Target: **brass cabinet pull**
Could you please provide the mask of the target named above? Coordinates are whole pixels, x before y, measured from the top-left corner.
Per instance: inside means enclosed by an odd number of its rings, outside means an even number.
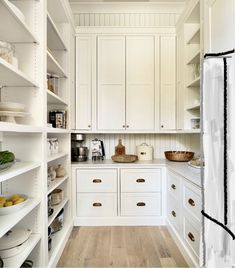
[[[100,179],[93,179],[93,183],[101,183],[103,181]]]
[[[93,207],[101,207],[102,205],[102,203],[93,203]]]
[[[141,178],[140,178],[135,181],[138,183],[144,183],[145,181],[145,179]]]
[[[142,207],[142,206],[146,206],[147,205],[143,202],[139,202],[138,201],[137,206]]]
[[[188,201],[189,204],[194,207],[195,205],[195,204],[194,200],[190,198]]]
[[[173,217],[176,217],[176,213],[177,212],[173,211],[171,213]]]
[[[171,187],[173,190],[176,190],[176,188],[175,184],[172,184]]]
[[[194,236],[190,231],[188,234],[189,239],[193,242],[195,242],[195,240]]]

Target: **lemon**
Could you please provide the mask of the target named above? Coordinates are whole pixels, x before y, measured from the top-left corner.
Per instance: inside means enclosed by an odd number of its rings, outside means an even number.
[[[13,206],[13,202],[9,201],[7,201],[4,205],[4,207],[8,207]]]
[[[25,199],[21,197],[22,198],[17,199],[14,203],[14,205],[19,204],[25,201]]]

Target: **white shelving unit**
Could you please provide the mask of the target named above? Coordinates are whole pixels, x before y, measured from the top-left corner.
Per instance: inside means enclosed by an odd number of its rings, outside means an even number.
[[[15,193],[27,195],[29,199],[23,208],[17,212],[0,217],[0,238],[13,227],[31,229],[33,233],[30,237],[26,248],[20,255],[4,260],[4,267],[20,267],[26,259],[32,260],[35,267],[55,267],[72,229],[71,205],[70,146],[70,104],[70,86],[74,78],[70,70],[70,57],[74,57],[70,48],[74,41],[71,10],[67,0],[14,1],[0,0],[0,17],[5,22],[0,24],[0,32],[1,40],[14,44],[19,64],[19,69],[0,58],[0,86],[0,100],[23,103],[30,114],[28,118],[17,119],[16,123],[11,123],[0,121],[0,151],[7,150],[12,151],[18,160],[11,168],[0,172],[0,195],[8,196]],[[67,110],[68,118],[67,129],[47,128],[47,113],[50,109]],[[64,208],[64,228],[53,236],[53,249],[48,253],[48,227],[58,214],[61,208]],[[61,204],[57,206],[53,214],[52,218],[48,219],[48,194],[61,186],[64,191],[64,199]],[[58,166],[59,164],[65,166],[66,177],[56,179],[48,188],[47,181],[48,166]],[[61,153],[46,157],[47,137],[54,137],[58,138]],[[47,71],[60,77],[59,89],[57,94],[47,90]],[[24,17],[20,15],[15,6],[21,11]]]

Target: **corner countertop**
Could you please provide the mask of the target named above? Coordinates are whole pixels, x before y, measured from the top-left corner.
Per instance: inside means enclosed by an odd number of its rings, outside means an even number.
[[[156,159],[149,161],[139,161],[139,160],[133,163],[119,163],[113,162],[110,158],[110,160],[97,161],[93,161],[89,160],[85,162],[72,162],[72,167],[75,168],[106,168],[104,167],[111,168],[133,168],[144,167],[148,168],[161,167],[167,167],[167,168],[188,180],[198,186],[201,187],[201,170],[190,166],[186,163],[180,162],[172,162],[165,159]]]

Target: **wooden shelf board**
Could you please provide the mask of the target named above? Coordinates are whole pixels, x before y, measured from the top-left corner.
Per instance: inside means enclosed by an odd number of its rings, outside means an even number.
[[[30,198],[27,203],[22,209],[15,213],[10,214],[8,215],[0,216],[0,237],[1,237],[8,231],[12,228],[27,215],[35,208],[40,204],[40,199],[32,199]]]
[[[69,155],[66,153],[59,153],[54,155],[48,156],[47,163],[48,161],[48,163],[56,160],[67,156]]]
[[[41,133],[43,132],[43,128],[41,127],[26,125],[12,123],[4,122],[0,122],[0,131],[3,132],[7,132],[24,133]]]
[[[69,134],[70,132],[70,130],[66,129],[54,128],[48,127],[47,129],[47,133],[51,133],[64,134]]]
[[[56,75],[60,77],[61,78],[67,78],[67,74],[66,76],[65,72],[61,66],[49,51],[47,51],[47,71],[48,73]]]
[[[48,90],[47,91],[47,102],[48,104],[52,104],[59,105],[68,106],[67,102],[65,101],[60,97],[54,93]]]
[[[47,45],[50,49],[51,50],[59,50],[66,51],[68,50],[62,37],[56,26],[48,12],[47,17]]]
[[[49,217],[48,218],[48,227],[50,226],[60,211],[67,203],[68,202],[68,198],[64,198],[60,204],[55,206],[52,206],[52,207],[54,210],[53,214]]]
[[[0,3],[0,15],[1,21],[4,23],[0,23],[1,40],[3,40],[12,43],[39,43],[37,38],[33,33],[25,22],[19,17],[18,16],[7,0],[1,0]]]
[[[197,51],[190,59],[187,63],[187,65],[196,63],[200,63],[200,51]]]
[[[24,261],[25,261],[32,251],[36,246],[41,239],[40,235],[38,234],[31,234],[28,240],[28,244],[26,249],[22,252],[19,254],[15,255],[15,256],[10,258],[4,259],[4,267],[9,268],[15,267],[13,268],[20,268]]]
[[[62,253],[68,239],[72,230],[73,227],[72,222],[65,222],[63,228],[58,232],[52,235],[53,243],[51,251],[49,252],[48,267],[55,267]]]
[[[20,162],[16,162],[13,166],[8,169],[5,170],[0,172],[0,182],[2,182],[20,175],[24,174],[33,170],[40,167],[41,165],[40,163]]]
[[[200,26],[198,26],[198,27],[194,33],[192,35],[188,41],[187,44],[200,44]]]
[[[47,194],[49,194],[55,189],[58,187],[70,177],[66,176],[65,177],[59,178],[57,178],[53,181],[51,183],[48,190]]]
[[[200,1],[198,0],[196,0],[193,7],[188,16],[186,19],[186,23],[200,23]]]
[[[200,110],[200,104],[196,104],[198,105],[194,105],[187,108],[187,111],[196,110]]]
[[[64,3],[66,3],[62,0],[51,0],[47,2],[47,7],[48,11],[50,14],[52,19],[56,22],[62,23],[66,23],[69,22],[65,9]],[[55,7],[56,5],[56,9]]]
[[[189,88],[190,87],[200,87],[200,77],[197,77],[196,79],[189,83],[187,87]]]
[[[11,64],[5,61],[4,59],[0,58],[0,83],[2,86],[15,87],[39,87],[38,84],[18,69],[16,68]]]

